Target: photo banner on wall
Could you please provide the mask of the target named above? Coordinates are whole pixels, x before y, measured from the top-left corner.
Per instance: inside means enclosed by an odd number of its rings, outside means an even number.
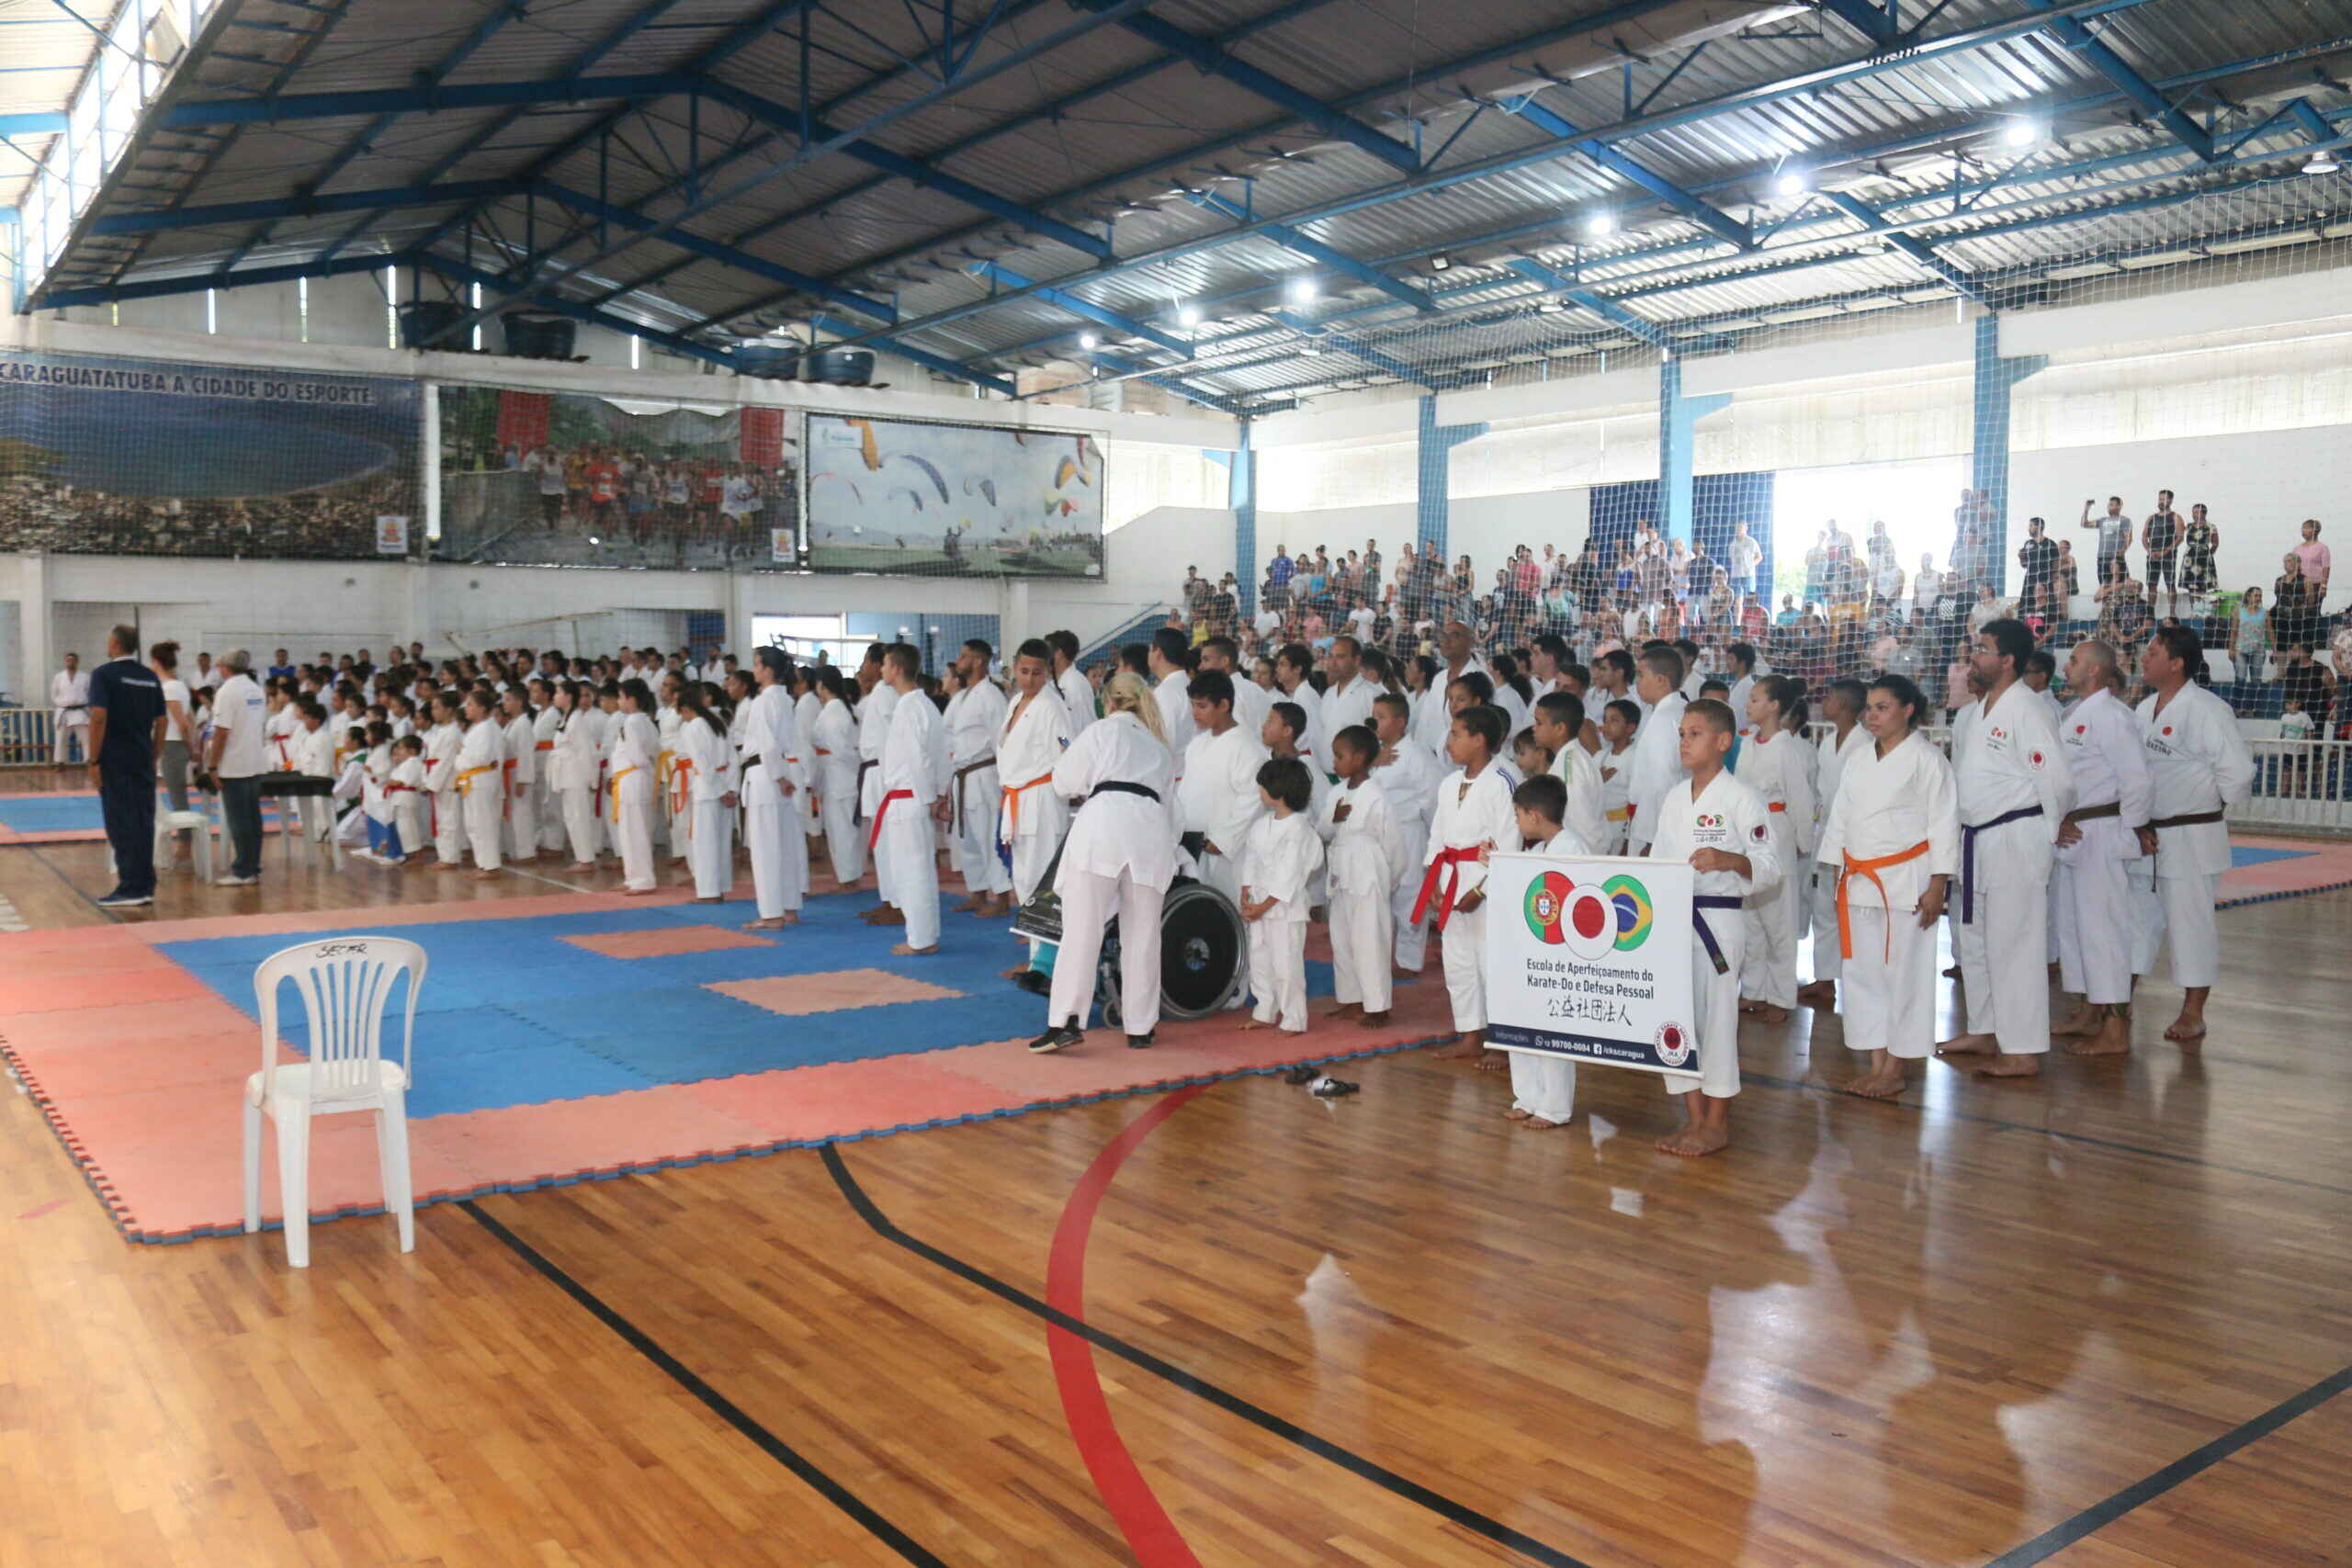
[[[807,419],[807,562],[818,570],[930,575],[1025,576],[1100,580],[1103,574],[1103,459],[1101,443],[1087,434],[810,413]]]
[[[404,540],[417,508],[421,413],[417,384],[400,379],[111,357],[0,351],[0,550],[205,557],[376,558],[398,518]]]
[[[443,383],[438,389],[442,516],[433,558],[480,563],[701,570],[779,570],[793,566],[798,525],[794,457],[782,408],[729,408]]]

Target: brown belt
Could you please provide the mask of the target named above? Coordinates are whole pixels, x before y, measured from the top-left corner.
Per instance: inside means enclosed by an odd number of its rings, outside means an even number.
[[[2223,822],[2226,814],[2222,808],[2208,811],[2178,815],[2153,819],[2147,826],[2153,830],[2185,826]]]
[[[955,796],[954,831],[960,838],[965,831],[966,811],[964,784],[968,776],[978,772],[996,765],[996,757],[992,754],[955,770],[951,787]]]
[[[858,763],[855,783],[855,796],[853,808],[853,821],[865,820],[863,807],[863,782],[868,772],[878,765],[878,760],[863,760]]]
[[[2120,801],[2075,808],[2067,812],[2063,819],[2064,823],[2071,825],[2088,820],[2119,817],[2120,810]]]

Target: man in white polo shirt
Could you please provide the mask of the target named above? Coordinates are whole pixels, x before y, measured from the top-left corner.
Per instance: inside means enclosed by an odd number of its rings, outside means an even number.
[[[242,649],[226,653],[220,664],[229,673],[214,697],[214,728],[207,763],[220,784],[224,819],[232,846],[230,874],[220,881],[224,886],[252,886],[259,881],[263,837],[259,790],[267,763],[263,730],[267,717],[266,700],[259,685],[251,677],[249,654]]]

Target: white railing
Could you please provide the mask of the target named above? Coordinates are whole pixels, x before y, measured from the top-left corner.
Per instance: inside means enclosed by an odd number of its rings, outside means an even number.
[[[2352,741],[2327,739],[2285,739],[2271,738],[2249,739],[2256,768],[2251,798],[2228,812],[2231,826],[2305,833],[2352,836]]]
[[[0,767],[19,767],[49,764],[52,761],[55,714],[48,708],[0,708]],[[78,759],[86,762],[86,755]]]

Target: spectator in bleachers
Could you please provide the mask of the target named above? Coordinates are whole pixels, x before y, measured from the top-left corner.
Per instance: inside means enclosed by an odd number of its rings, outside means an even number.
[[[2190,600],[2193,614],[2200,602],[2212,598],[2218,587],[2217,561],[2218,530],[2209,519],[2205,503],[2194,503],[2184,535],[2180,588]]]
[[[2290,644],[2281,642],[2282,660],[2279,675],[2282,701],[2297,702],[2311,717],[2314,734],[2326,736],[2338,685],[2333,672],[2314,660],[2310,643],[2299,641]]]
[[[2233,619],[2228,647],[2237,683],[2243,686],[2267,681],[2272,637],[2270,613],[2264,604],[2263,589],[2258,585],[2252,585],[2243,594]]]
[[[2029,518],[2028,537],[2016,553],[2022,570],[2020,607],[2028,615],[2038,614],[2053,620],[2062,617],[2064,609],[2056,595],[2058,546],[2046,536],[2046,522],[2041,516]]]
[[[2147,555],[2146,594],[2152,610],[2160,583],[2165,588],[2168,600],[2167,614],[2177,615],[2178,600],[2177,556],[2184,531],[2183,522],[2174,508],[2174,492],[2168,489],[2158,491],[2156,508],[2144,521],[2142,536]]]
[[[2103,585],[2115,577],[2132,541],[2133,525],[2131,517],[2124,512],[2122,498],[2119,495],[2109,497],[2104,513],[2095,519],[2091,513],[2093,501],[2085,501],[2080,525],[2081,528],[2096,530],[2098,535],[2098,581]]]
[[[2313,580],[2305,574],[2303,551],[2300,547],[2287,551],[2282,559],[2282,572],[2274,586],[2271,619],[2275,645],[2282,650],[2296,641],[2315,641],[2320,599]],[[2306,530],[2315,529],[2316,524],[2306,524]]]
[[[2312,584],[2314,613],[2318,610],[2329,589],[2332,570],[2332,556],[2328,546],[2321,541],[2322,524],[2316,519],[2306,519],[2301,526],[2301,541],[2294,548],[2303,577]]]

